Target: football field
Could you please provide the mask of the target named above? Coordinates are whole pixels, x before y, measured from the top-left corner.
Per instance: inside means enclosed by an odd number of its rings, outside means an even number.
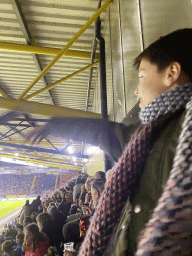
[[[13,211],[19,207],[23,206],[24,205],[26,201],[3,201],[5,202],[0,202],[0,218],[1,220],[4,215],[8,216],[7,215],[8,213],[12,213]]]
[[[11,223],[19,214],[20,210],[25,203],[27,201],[20,201],[14,200],[16,201],[1,201],[0,204],[0,234],[5,224]]]

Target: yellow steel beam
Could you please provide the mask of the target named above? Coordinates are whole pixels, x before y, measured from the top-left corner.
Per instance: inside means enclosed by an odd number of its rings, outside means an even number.
[[[54,156],[53,157],[47,156],[43,156],[23,153],[19,153],[18,157],[17,155],[16,157],[15,154],[8,152],[3,152],[3,150],[0,154],[0,156],[5,156],[10,157],[16,159],[25,160],[26,157],[32,161],[33,160],[45,161],[49,162],[53,163],[51,162],[62,164],[70,164],[74,165],[73,164],[70,160],[71,159],[63,159],[65,157],[64,155],[62,159],[61,159],[58,158]],[[76,162],[79,163],[81,163],[81,158],[75,157],[77,158]],[[74,156],[70,156],[70,158],[72,157]]]
[[[18,111],[24,113],[34,114],[39,115],[51,117],[78,117],[94,118],[99,119],[101,118],[101,114],[94,113],[92,112],[79,110],[68,108],[51,105],[33,102],[23,101],[24,100],[19,101],[14,99],[6,99],[2,97],[0,97],[0,108],[9,110]]]
[[[52,88],[65,81],[73,77],[94,66],[100,62],[98,61],[96,62],[95,62],[75,72],[71,74],[66,77],[61,79],[54,83],[30,95],[25,97],[24,99],[23,97],[23,100],[27,100],[36,96]]]
[[[76,170],[81,170],[82,168],[81,166],[77,166],[75,165],[62,163],[62,164],[58,162],[54,162],[39,160],[31,159],[23,157],[18,157],[9,155],[1,154],[0,155],[2,157],[11,158],[17,160],[21,160],[28,163],[31,163],[39,165],[43,165],[56,168],[66,168]]]
[[[13,51],[39,54],[54,55],[58,55],[61,50],[57,48],[43,47],[33,45],[29,45],[12,43],[8,43],[0,42],[0,49],[8,50]],[[62,56],[68,57],[81,58],[90,59],[91,55],[91,53],[90,52],[82,51],[69,50],[64,53],[63,54]],[[98,59],[100,58],[99,52],[98,54],[97,52],[95,58]]]
[[[55,63],[69,48],[83,33],[100,15],[108,6],[112,0],[106,0],[105,2],[98,10],[86,23],[77,33],[66,45],[59,53],[58,55],[54,57],[54,58],[42,71],[31,83],[21,94],[18,98],[18,100],[22,99],[37,82],[42,78]]]

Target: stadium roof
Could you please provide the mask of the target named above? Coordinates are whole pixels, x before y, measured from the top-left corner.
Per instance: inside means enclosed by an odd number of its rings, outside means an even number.
[[[8,120],[0,122],[1,127],[0,134],[0,163],[1,167],[5,166],[14,167],[19,167],[28,165],[32,168],[37,165],[46,166],[50,168],[55,168],[79,170],[87,163],[89,156],[84,151],[85,145],[67,138],[60,140],[52,136],[47,137],[39,145],[32,148],[29,142],[25,141],[26,135],[38,125],[42,125],[50,118],[55,115],[64,116],[79,117],[83,116],[100,118],[99,114],[92,114],[93,90],[97,82],[97,71],[99,56],[98,50],[96,50],[94,63],[92,66],[91,84],[90,81],[90,71],[91,57],[95,36],[95,27],[94,22],[98,16],[103,20],[106,14],[106,11],[111,1],[107,0],[102,2],[102,6],[98,12],[100,1],[94,0],[75,1],[45,0],[0,0],[0,47],[0,116],[4,115],[10,111],[14,110],[23,113],[19,116],[10,118]],[[75,148],[75,155],[67,150],[71,147]]]

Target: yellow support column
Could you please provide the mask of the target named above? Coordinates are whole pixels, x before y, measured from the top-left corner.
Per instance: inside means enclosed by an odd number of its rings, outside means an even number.
[[[34,176],[34,178],[31,188],[32,191],[36,178],[36,176]]]
[[[57,174],[56,178],[54,191],[55,190],[57,189],[58,176]]]

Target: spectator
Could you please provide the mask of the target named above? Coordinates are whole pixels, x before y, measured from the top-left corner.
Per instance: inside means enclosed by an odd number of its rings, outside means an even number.
[[[60,255],[62,256],[62,251],[60,247],[61,242],[63,242],[63,240],[62,229],[65,223],[65,217],[64,219],[62,213],[58,210],[56,206],[52,206],[49,210],[49,214],[50,214],[53,220],[54,225],[55,229],[56,236],[57,240],[56,238],[56,243],[55,245],[59,254]]]
[[[101,171],[97,171],[94,176],[95,179],[102,179],[105,184],[106,181],[106,177],[105,173]]]
[[[64,218],[66,219],[69,213],[69,211],[71,207],[71,197],[70,193],[66,192],[65,194],[64,201],[63,200],[59,206],[58,205],[58,210],[62,212]]]
[[[31,208],[30,203],[29,205],[29,200],[26,200],[26,202],[22,209],[21,214],[19,220],[19,224],[23,224],[23,222],[24,218],[30,216]]]
[[[19,234],[16,236],[16,240],[17,246],[14,247],[17,253],[17,256],[25,256],[25,254],[22,250],[22,248],[24,240],[24,234]]]
[[[18,224],[17,227],[17,234],[22,234],[23,232],[23,225]]]
[[[135,255],[139,256],[150,255],[191,255],[192,251],[191,246],[192,223],[191,219],[192,211],[191,191],[192,183],[191,177],[192,151],[191,137],[192,107],[192,71],[191,67],[192,51],[190,39],[192,35],[192,29],[181,29],[173,32],[157,40],[144,50],[135,60],[135,64],[139,72],[139,84],[135,92],[141,109],[140,116],[142,126],[136,132],[127,146],[104,190],[79,253],[80,256],[95,255]]]
[[[12,248],[13,246],[13,242],[11,240],[8,240],[4,241],[2,245],[2,249],[4,253],[3,256],[17,256],[16,250]]]
[[[25,217],[23,221],[23,228],[24,228],[28,225],[32,223],[32,221],[31,217]]]
[[[50,241],[50,246],[56,246],[56,240],[57,242],[56,234],[57,236],[56,231],[54,227],[54,223],[50,214],[48,213],[42,213],[38,215],[36,219],[38,227],[39,227],[40,232],[42,232],[46,234]]]
[[[42,204],[41,203],[40,197],[38,194],[37,198],[32,201],[31,206],[31,212],[36,212],[37,214],[38,210],[38,206]]]
[[[49,246],[49,240],[47,236],[44,233],[40,232],[38,227],[37,224],[33,223],[32,223],[27,226],[26,227],[24,231],[25,237],[24,239],[23,248],[22,248],[25,253],[25,256],[43,256],[46,254],[47,254]]]

